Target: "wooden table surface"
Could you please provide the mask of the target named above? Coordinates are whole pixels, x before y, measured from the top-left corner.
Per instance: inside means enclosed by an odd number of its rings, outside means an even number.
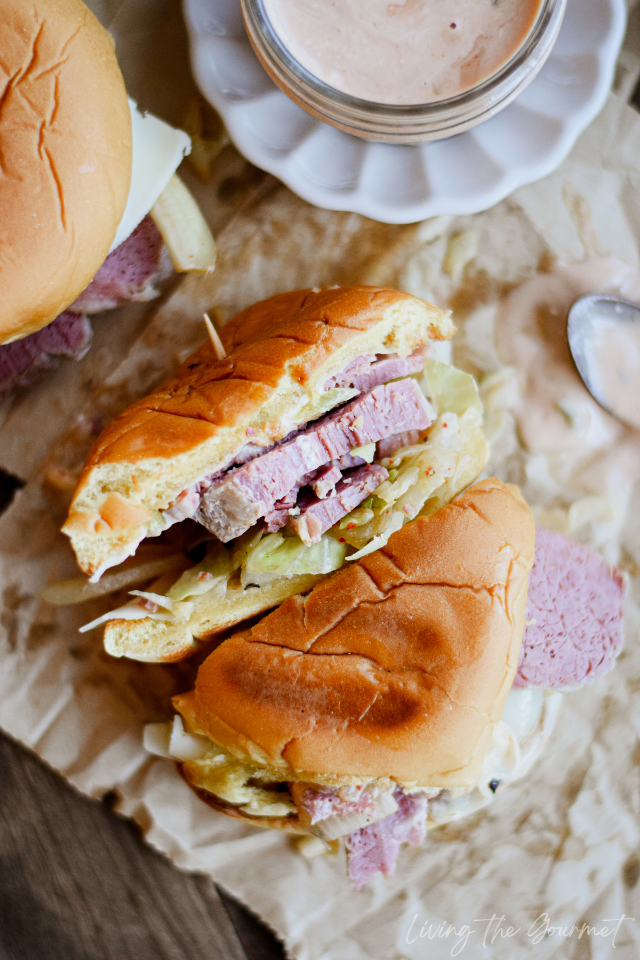
[[[135,825],[111,811],[109,795],[101,803],[82,796],[30,752],[0,733],[0,960],[226,960],[284,960],[284,951],[272,933],[242,906],[218,889],[208,876],[185,874],[145,844]],[[0,513],[8,506],[18,483],[0,469]]]
[[[145,844],[134,826],[112,812],[107,802],[98,803],[80,795],[28,751],[0,734],[0,960],[205,960],[282,960],[284,953],[272,933],[241,906],[218,890],[208,877],[184,874]],[[182,20],[180,0],[135,0],[135,5],[119,0],[85,0],[99,17],[118,34],[118,51],[128,90],[143,108],[157,113],[170,122],[181,126],[186,104],[196,89],[189,68],[187,36]],[[9,501],[16,484],[0,470],[0,513]],[[139,28],[142,9],[144,29]]]
[[[272,934],[241,906],[217,889],[207,876],[184,874],[143,842],[135,826],[110,811],[107,797],[102,803],[81,796],[29,752],[0,734],[0,960],[248,960],[283,960],[284,952]]]

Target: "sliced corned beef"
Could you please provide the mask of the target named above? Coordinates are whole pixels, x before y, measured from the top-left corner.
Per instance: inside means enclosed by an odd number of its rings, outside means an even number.
[[[365,461],[362,457],[348,453],[332,461],[335,465],[339,467],[341,471],[347,470],[353,467],[364,465]]]
[[[276,503],[292,491],[301,478],[356,448],[394,434],[413,429],[424,430],[430,423],[429,406],[415,381],[408,379],[380,386],[332,412],[293,437],[247,463],[232,469],[213,481],[202,493],[196,519],[222,541],[227,542],[240,535],[261,518],[270,513]]]
[[[19,389],[36,383],[64,357],[79,360],[87,353],[92,337],[92,329],[86,315],[117,307],[131,301],[146,302],[159,295],[157,286],[174,272],[169,253],[152,218],[148,215],[128,238],[108,256],[93,280],[68,309],[45,328],[20,340],[0,346],[0,397],[7,396]]]
[[[557,533],[538,527],[536,533],[535,562],[530,576],[526,615],[526,625],[518,670],[514,683],[517,687],[541,687],[559,689],[588,683],[610,670],[623,642],[622,622],[625,587],[621,575],[609,566],[592,550]]]
[[[181,492],[174,502],[164,511],[165,516],[176,522],[192,517],[199,503],[199,494],[197,490],[192,487]]]
[[[331,816],[338,816],[356,813],[371,815],[375,814],[375,804],[370,791],[360,787],[354,786],[342,791],[334,789],[317,790],[310,788],[305,791],[301,799],[302,804],[310,814],[311,823],[314,824]],[[347,796],[343,796],[345,792]]]
[[[269,533],[275,532],[285,526],[297,507],[300,490],[308,485],[319,501],[333,495],[337,484],[342,477],[342,471],[337,463],[344,463],[344,468],[348,469],[356,465],[364,465],[365,461],[361,458],[346,455],[338,460],[332,461],[327,465],[300,478],[286,496],[274,504],[272,509],[264,516],[265,529]],[[306,502],[312,502],[308,497]]]
[[[71,306],[71,310],[90,314],[118,307],[130,302],[146,302],[158,296],[157,285],[173,274],[173,265],[160,233],[151,216],[147,215],[129,237],[108,256],[92,281]]]
[[[339,373],[325,382],[324,387],[325,391],[336,387],[347,387],[353,379],[367,373],[370,369],[372,364],[376,361],[376,354],[370,354],[357,357],[348,363],[346,367]]]
[[[56,366],[59,358],[66,357],[80,360],[89,349],[92,337],[92,330],[88,318],[77,313],[63,312],[51,324],[25,338],[0,346],[0,397],[8,396],[19,388],[31,385],[40,380],[45,373]]]
[[[299,493],[302,487],[310,483],[319,471],[313,471],[297,480],[293,488],[288,492],[286,496],[275,503],[272,509],[264,516],[265,530],[269,533],[275,532],[285,526],[289,519],[292,511],[296,506]]]
[[[378,359],[373,355],[367,355],[356,358],[339,374],[327,381],[325,385],[325,390],[335,387],[349,387],[365,391],[371,391],[376,386],[394,379],[408,376],[422,370],[425,363],[421,351],[417,351],[405,358],[401,358],[395,355],[383,356]]]
[[[399,809],[394,794],[388,789],[380,788],[374,784],[363,786],[343,787],[339,790],[309,788],[303,789],[302,793],[294,790],[294,797],[302,820],[308,819],[313,832],[326,841],[336,840],[388,817]]]
[[[384,819],[354,832],[347,837],[345,843],[348,854],[349,877],[358,891],[380,871],[386,876],[393,875],[401,843],[408,843],[414,846],[419,846],[425,838],[428,803],[426,796],[420,793],[407,795],[399,788],[395,793],[395,798],[398,804],[398,810]]]
[[[267,533],[272,533],[276,532],[286,525],[291,515],[291,511],[295,508],[298,490],[294,489],[291,496],[288,496],[277,502],[272,509],[266,515],[264,519],[264,528]]]
[[[376,446],[376,459],[382,459],[390,456],[398,450],[404,447],[416,444],[420,441],[421,432],[418,430],[410,430],[405,432],[394,435],[379,441]]]
[[[310,482],[310,485],[316,496],[321,500],[325,499],[335,488],[343,475],[340,469],[333,461],[325,467],[321,468]]]
[[[325,532],[354,509],[388,477],[388,471],[379,465],[369,464],[351,471],[338,483],[332,496],[324,499],[313,496],[297,504],[300,510],[299,515],[290,517],[288,525],[305,544],[317,543]]]

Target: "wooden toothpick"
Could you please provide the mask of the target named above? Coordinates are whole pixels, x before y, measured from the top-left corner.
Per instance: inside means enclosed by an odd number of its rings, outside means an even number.
[[[212,323],[208,314],[204,312],[204,321],[207,328],[214,352],[218,360],[223,360],[226,356],[226,352],[219,336]]]

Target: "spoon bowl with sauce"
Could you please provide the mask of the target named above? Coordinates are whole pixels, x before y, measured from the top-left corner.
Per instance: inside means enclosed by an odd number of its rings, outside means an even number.
[[[612,296],[595,294],[582,297],[573,304],[569,313],[567,325],[568,342],[577,370],[590,393],[601,406],[625,424],[640,429],[640,305]]]

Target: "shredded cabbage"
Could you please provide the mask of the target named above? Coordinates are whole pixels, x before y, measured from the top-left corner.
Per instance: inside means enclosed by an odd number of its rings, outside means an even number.
[[[167,592],[167,596],[173,601],[181,601],[187,598],[211,594],[224,596],[230,576],[244,564],[249,556],[257,549],[263,536],[262,531],[250,530],[236,540],[230,550],[216,540],[208,544],[206,557],[197,565],[184,572],[177,582]]]
[[[137,603],[129,603],[119,608],[112,610],[88,623],[79,628],[79,633],[85,633],[113,619],[139,620],[140,619],[150,618],[163,621],[169,621],[173,619],[172,615],[166,611],[153,613],[143,608]]]
[[[475,380],[470,374],[463,372],[452,366],[433,359],[427,359],[424,364],[423,376],[426,386],[423,390],[436,407],[439,414],[450,412],[460,415],[471,408],[482,414],[482,405]]]
[[[241,585],[255,584],[260,585],[278,577],[288,577],[304,574],[325,574],[337,569],[343,565],[346,554],[347,546],[326,534],[317,544],[306,545],[296,537],[284,537],[279,533],[274,533],[263,538],[247,557],[241,572]]]
[[[396,473],[396,476],[392,483],[390,480],[385,481],[378,486],[375,491],[375,496],[381,499],[387,504],[392,504],[413,485],[417,482],[419,474],[418,466],[410,466]]]
[[[236,570],[245,564],[247,558],[260,542],[263,536],[263,529],[256,530],[252,528],[233,542],[232,551],[232,561],[233,569]]]
[[[450,412],[443,413],[430,428],[424,443],[416,444],[398,451],[382,463],[391,468],[390,477],[375,490],[371,505],[373,517],[368,523],[362,523],[359,517],[352,522],[350,514],[341,521],[335,533],[358,550],[356,558],[363,555],[360,551],[371,541],[375,541],[375,550],[384,545],[398,526],[400,517],[406,523],[422,513],[431,513],[443,502],[449,500],[460,488],[460,478],[464,476],[472,457],[471,451],[479,440],[483,444],[481,415],[475,403],[460,416]]]
[[[193,610],[193,603],[173,600],[167,596],[154,593],[136,590],[131,590],[130,595],[137,596],[147,600],[166,610],[179,620],[188,620]]]
[[[372,509],[374,498],[370,497],[338,523],[338,530],[350,529],[368,523],[373,519],[375,515]]]
[[[177,601],[215,591],[224,594],[229,576],[235,570],[231,550],[227,550],[222,544],[213,543],[208,545],[207,555],[202,562],[184,572],[178,580],[167,592],[167,596],[172,600]]]
[[[80,576],[52,584],[43,591],[41,595],[47,602],[57,605],[73,605],[113,593],[128,586],[147,581],[185,565],[185,558],[179,554],[174,554],[115,571],[103,577],[95,584],[90,583],[87,577]]]
[[[357,560],[377,550],[386,544],[393,533],[402,528],[406,517],[399,511],[393,511],[390,516],[390,521],[385,528],[383,533],[373,537],[368,544],[361,549],[347,558],[348,561]]]
[[[372,463],[375,457],[376,443],[371,443],[352,449],[350,452],[352,456],[359,457],[368,463]]]

